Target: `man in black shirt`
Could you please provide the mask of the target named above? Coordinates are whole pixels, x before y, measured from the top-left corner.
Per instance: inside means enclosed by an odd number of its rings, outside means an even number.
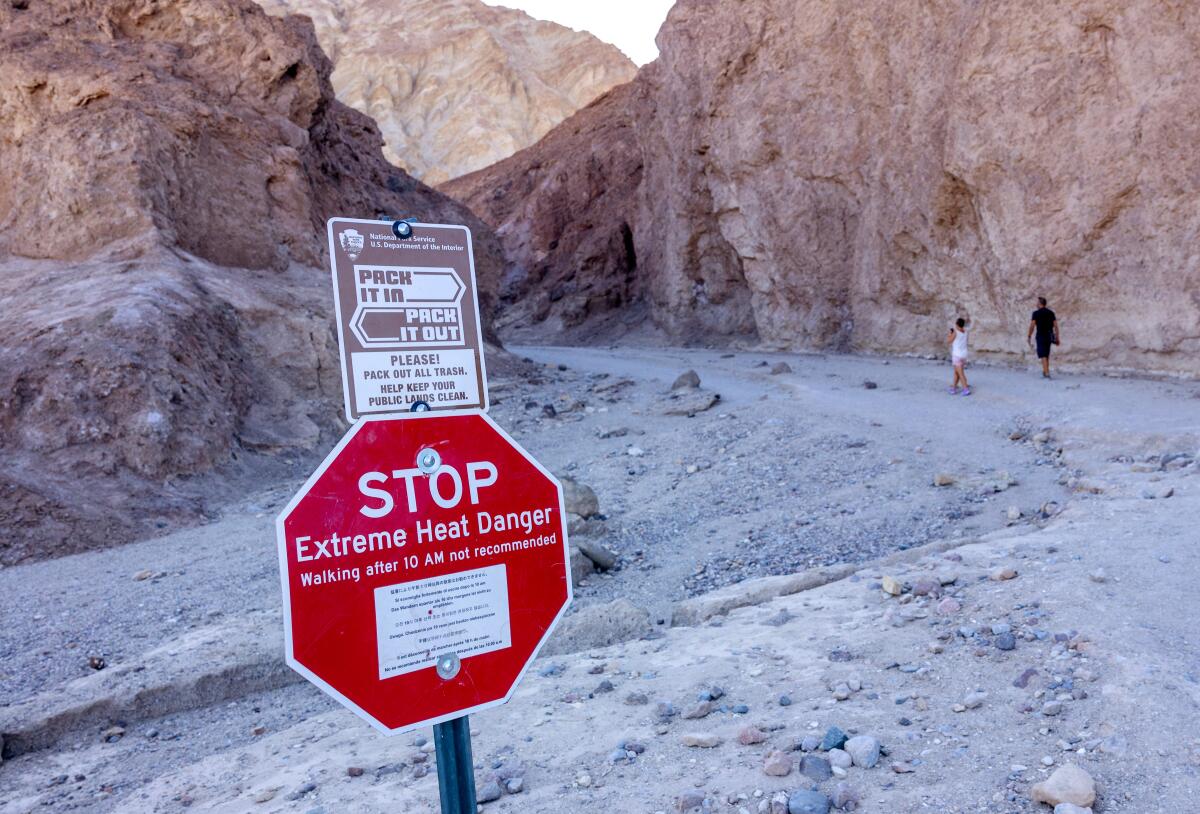
[[[1036,347],[1037,355],[1041,362],[1043,377],[1050,378],[1049,361],[1051,345],[1058,345],[1060,341],[1058,326],[1055,313],[1047,307],[1047,300],[1043,297],[1037,297],[1038,308],[1033,313],[1028,327],[1027,340],[1033,346],[1036,338]]]

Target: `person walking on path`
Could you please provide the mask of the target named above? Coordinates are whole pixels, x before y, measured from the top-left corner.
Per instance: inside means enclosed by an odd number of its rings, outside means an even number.
[[[962,386],[961,396],[969,396],[971,392],[965,373],[965,366],[968,354],[968,333],[965,319],[959,317],[947,336],[947,341],[950,346],[954,376],[949,392],[953,395],[959,394],[959,382]]]
[[[1055,313],[1047,307],[1047,300],[1043,297],[1037,297],[1038,308],[1033,312],[1027,334],[1027,341],[1032,346],[1036,343],[1037,356],[1041,362],[1043,378],[1050,379],[1050,346],[1060,344],[1060,338],[1058,325]]]

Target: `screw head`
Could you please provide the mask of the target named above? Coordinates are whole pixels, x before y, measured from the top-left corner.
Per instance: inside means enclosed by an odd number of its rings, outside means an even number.
[[[437,659],[436,666],[436,670],[440,678],[444,680],[449,680],[455,677],[459,672],[461,668],[461,663],[457,655],[451,652],[440,655]]]
[[[430,475],[437,471],[441,465],[441,460],[440,455],[435,449],[429,448],[424,448],[418,452],[416,461],[417,469],[423,474]]]

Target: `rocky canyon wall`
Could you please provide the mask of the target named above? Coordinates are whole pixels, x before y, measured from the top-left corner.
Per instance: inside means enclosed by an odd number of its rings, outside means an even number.
[[[275,19],[247,0],[58,0],[0,4],[0,343],[0,563],[116,543],[204,516],[215,489],[230,495],[261,487],[255,472],[297,464],[340,430],[340,385],[323,240],[325,219],[334,214],[370,217],[380,210],[472,225],[481,279],[500,276],[500,248],[492,232],[461,207],[385,162],[373,122],[333,99],[328,64],[306,19]]]
[[[551,128],[613,86],[631,80],[637,68],[622,52],[589,34],[533,18],[515,9],[489,6],[477,0],[412,0],[402,3],[385,0],[261,0],[270,13],[301,13],[312,17],[321,44],[334,62],[333,83],[338,99],[372,117],[383,131],[386,158],[432,185],[491,164],[537,141]]]
[[[1200,374],[1200,94],[1200,6],[1182,2],[1079,0],[995,4],[893,0],[848,4],[827,0],[679,0],[658,37],[661,54],[622,94],[623,143],[641,169],[634,189],[626,173],[589,183],[625,189],[628,218],[636,269],[628,275],[649,316],[675,340],[742,334],[778,346],[923,353],[938,351],[947,326],[958,315],[972,319],[976,350],[1012,359],[1020,355],[1034,296],[1046,295],[1062,320],[1064,361],[1107,367]],[[511,250],[508,278],[572,276],[579,289],[594,285],[584,265],[566,257],[564,269],[536,271],[574,231],[577,244],[598,224],[561,212],[561,230],[535,228],[530,214],[545,206],[499,195],[521,177],[528,188],[577,184],[598,172],[590,150],[562,151],[549,163],[543,151],[584,120],[580,113],[535,148],[450,187],[496,227]],[[574,306],[559,300],[546,310],[547,328],[556,331]],[[541,235],[532,246],[512,236]]]

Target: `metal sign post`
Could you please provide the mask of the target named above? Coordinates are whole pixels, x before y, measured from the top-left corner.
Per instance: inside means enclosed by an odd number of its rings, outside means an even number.
[[[475,814],[477,805],[468,715],[434,725],[434,739],[442,814]]]

